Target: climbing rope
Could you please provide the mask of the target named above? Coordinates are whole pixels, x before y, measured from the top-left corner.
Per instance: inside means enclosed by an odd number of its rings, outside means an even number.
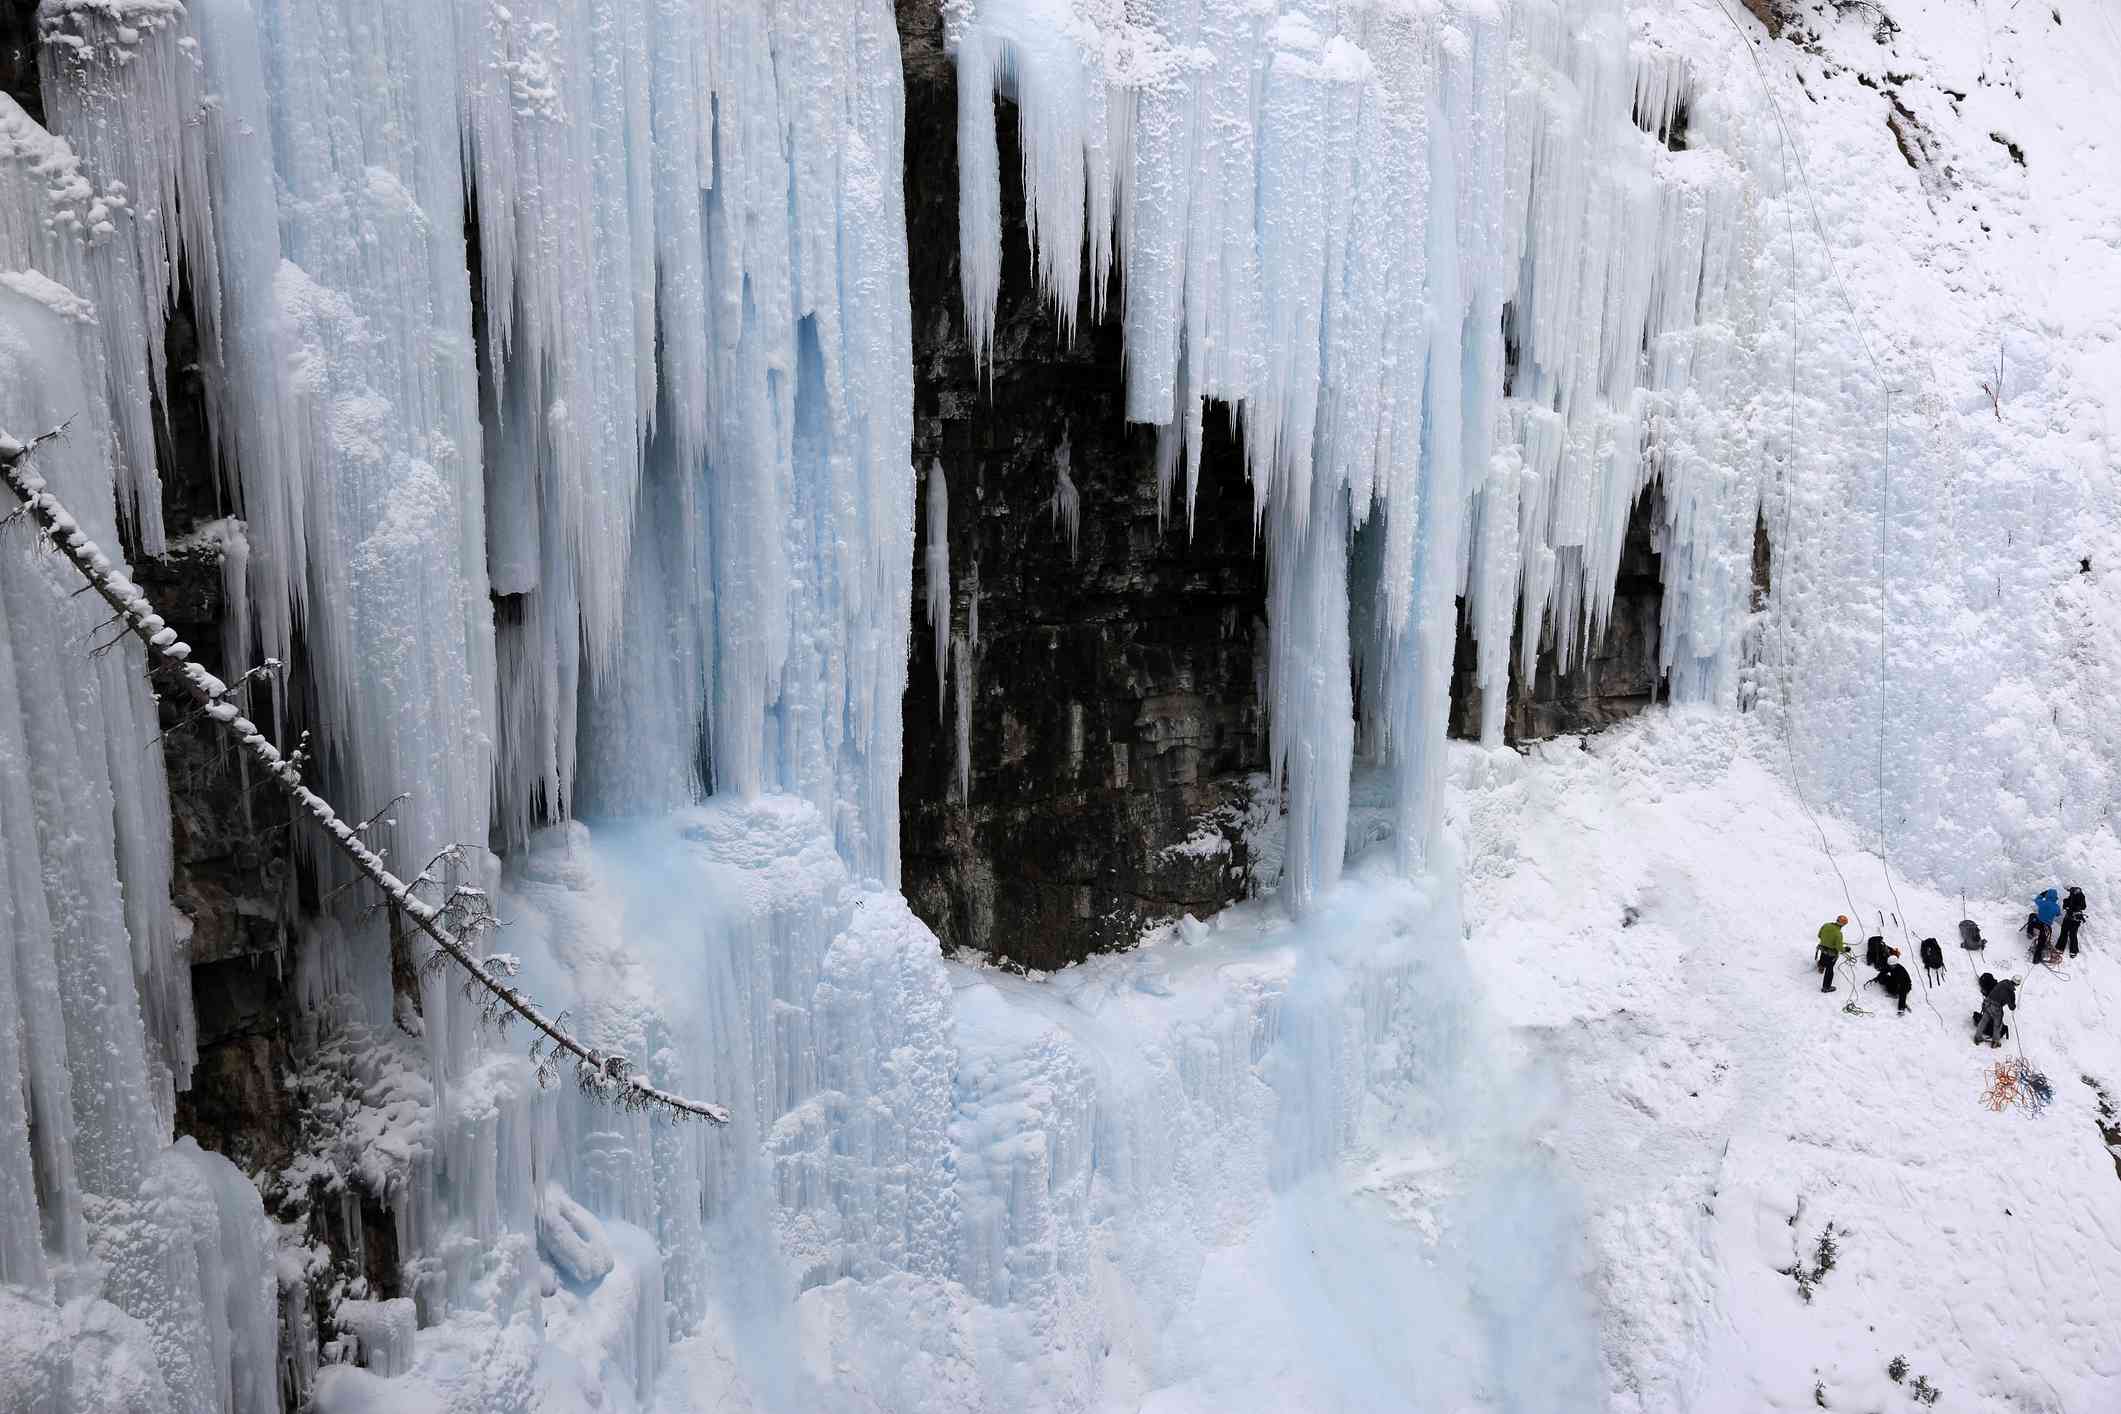
[[[1787,635],[1780,638],[1783,693],[1781,724],[1793,791],[1818,837],[1820,848],[1841,887],[1850,918],[1860,918],[1860,912],[1817,815],[1804,790],[1793,744],[1792,669]],[[1779,147],[1785,193],[1790,189],[1790,138],[1758,54],[1735,19],[1726,8],[1725,16],[1732,23],[1755,66],[1762,89],[1778,119]],[[1790,381],[1786,454],[1790,468],[1794,471],[1797,443],[1798,372],[1796,326],[1792,322],[1790,342]],[[1786,205],[1786,224],[1789,243],[1792,292],[1794,297],[1797,267],[1797,253],[1794,212]],[[1794,478],[1786,477],[1783,528],[1786,543],[1794,514],[1787,508],[1788,488]],[[1763,442],[1760,454],[1764,464],[1766,448]]]
[[[1990,1068],[1987,1083],[1981,1094],[1981,1101],[1991,1112],[1999,1114],[2010,1108],[2019,1108],[2036,1118],[2053,1103],[2054,1093],[2050,1079],[2021,1057],[2015,1060],[1994,1062]]]
[[[1993,1064],[1988,1083],[1981,1096],[1982,1102],[1991,1112],[2000,1113],[2018,1103],[2020,1098],[2014,1069],[2010,1063],[2000,1061]]]

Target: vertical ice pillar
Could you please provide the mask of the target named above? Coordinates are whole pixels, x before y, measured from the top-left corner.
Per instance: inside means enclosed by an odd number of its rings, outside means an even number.
[[[897,793],[915,503],[911,448],[911,365],[901,161],[903,109],[896,29],[884,7],[810,0],[778,18],[736,7],[713,13],[715,186],[704,195],[710,387],[716,417],[707,452],[717,615],[713,748],[717,788],[749,795],[772,789],[801,795],[818,806],[859,878],[897,879]]]
[[[125,1376],[129,1393],[166,1406],[265,1414],[276,1405],[272,1263],[261,1199],[227,1161],[168,1143],[174,1083],[185,1083],[190,1057],[188,972],[169,925],[169,817],[153,701],[138,648],[124,635],[97,652],[104,614],[61,560],[40,551],[31,523],[14,517],[0,541],[0,843],[0,1072],[12,1078],[0,1091],[0,1273],[33,1310],[79,1301],[96,1324],[122,1323],[105,1301],[145,1328],[150,1353]],[[82,357],[92,312],[79,296],[37,271],[0,273],[0,429],[50,429],[72,420],[67,436],[35,447],[31,463],[99,547],[119,547],[114,459],[123,452],[94,363]],[[38,1362],[8,1348],[39,1330],[19,1323],[0,1331],[0,1405],[37,1401]],[[91,1369],[67,1365],[56,1393],[62,1407],[99,1407],[120,1396]],[[14,153],[0,158],[0,193],[40,200],[13,187],[22,174]]]
[[[932,633],[936,670],[937,708],[939,718],[944,708],[944,693],[948,669],[948,647],[950,627],[950,580],[948,526],[948,492],[945,474],[939,460],[931,464],[926,481],[925,563],[926,611]]]
[[[1316,479],[1300,519],[1293,494],[1285,492],[1277,499],[1268,552],[1270,621],[1269,664],[1270,759],[1277,776],[1286,779],[1289,825],[1282,896],[1291,909],[1302,909],[1340,877],[1345,847],[1354,728],[1349,649],[1348,574],[1349,525],[1344,488]]]
[[[310,481],[305,658],[320,724],[330,727],[321,764],[343,810],[358,818],[407,793],[377,832],[390,857],[414,871],[445,846],[485,847],[492,790],[494,647],[486,568],[482,440],[462,215],[465,208],[455,24],[449,8],[403,0],[260,1],[257,10],[283,256],[272,289],[290,348],[290,390],[303,421],[303,458],[285,473]],[[446,1073],[468,1056],[470,1024],[451,987],[433,985],[427,998],[427,1028],[438,1066]],[[385,944],[376,925],[360,943],[376,966]],[[362,240],[346,240],[347,220],[359,221]]]

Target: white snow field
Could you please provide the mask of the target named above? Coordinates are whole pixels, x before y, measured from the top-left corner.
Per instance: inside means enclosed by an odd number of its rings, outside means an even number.
[[[296,983],[337,1108],[274,1187],[381,1196],[396,1222],[406,1296],[334,1287],[322,1369],[303,1275],[328,1263],[230,1164],[171,1132],[195,1049],[153,707],[132,647],[85,659],[99,620],[20,520],[0,527],[0,1076],[0,1298],[0,1406],[48,1413],[273,1409],[284,1384],[326,1414],[378,1410],[1749,1410],[1937,1406],[2092,1413],[2121,1407],[2121,1212],[2094,1085],[2121,1086],[2107,911],[2121,882],[2121,483],[2121,20],[2110,0],[1898,0],[1801,10],[1780,40],[1732,0],[954,0],[965,322],[981,343],[1000,280],[997,115],[1018,121],[1043,290],[1072,322],[1087,273],[1120,267],[1130,416],[1155,424],[1178,535],[1210,400],[1241,417],[1269,572],[1271,756],[1287,787],[1276,894],[1054,978],[948,964],[899,896],[896,818],[915,501],[898,44],[881,0],[45,0],[46,129],[0,97],[0,431],[21,439],[74,418],[37,464],[101,544],[161,548],[151,405],[178,263],[194,289],[210,418],[243,514],[231,590],[251,602],[238,657],[290,660],[321,718],[315,776],[353,819],[410,790],[373,833],[397,862],[470,843],[531,993],[669,1088],[730,1105],[726,1130],[609,1109],[555,1088],[440,975],[399,1015],[383,923],[353,897],[305,930]],[[2088,957],[2027,981],[2008,1054],[1971,1047],[1966,960],[1905,1019],[1815,988],[1809,940],[1835,911],[1950,940],[1963,888],[1999,971],[2025,972],[2009,927],[2036,888],[2075,881],[2093,895]],[[1500,746],[1510,644],[1577,654],[1603,622],[1631,503],[1658,496],[1671,707],[1594,741]],[[1457,599],[1474,626],[1484,746],[1444,742]],[[1983,1108],[1986,1068],[2022,1048],[2055,1094],[2040,1116]],[[979,669],[975,634],[951,646],[961,730]]]
[[[2032,889],[2063,878],[2027,873],[2019,898],[1970,897],[1967,908],[1991,941],[1981,962],[1956,946],[1959,894],[1885,878],[1850,830],[1828,817],[1822,827],[1849,885],[1845,895],[1811,818],[1782,780],[1782,744],[1755,719],[1678,710],[1594,738],[1542,744],[1528,756],[1463,754],[1451,810],[1466,832],[1465,879],[1471,972],[1526,1063],[1552,1070],[1565,1097],[1551,1134],[1561,1169],[1579,1186],[1595,1260],[1608,1407],[1620,1410],[1801,1410],[1916,1408],[1886,1372],[1895,1355],[1944,1392],[1939,1408],[2060,1411],[2105,1410],[2121,1398],[2121,1331],[2110,1311],[2121,1282],[2121,1172],[2100,1131],[2100,1093],[2121,1067],[2121,958],[2111,926],[2086,925],[2086,952],[2057,970],[2033,967],[2016,931]],[[1855,964],[1840,969],[1835,994],[1821,994],[1810,960],[1818,924],[1845,912],[1888,937],[1918,980],[1904,1017]],[[2040,1116],[1983,1107],[1992,1065],[2021,1051],[2053,1083],[2054,1101]],[[2003,1050],[1970,1044],[1982,970],[2027,978]],[[1832,1223],[1839,1255],[1806,1304],[1785,1268],[1814,1264],[1818,1237]],[[1944,942],[1947,973],[1927,987],[1909,938]]]

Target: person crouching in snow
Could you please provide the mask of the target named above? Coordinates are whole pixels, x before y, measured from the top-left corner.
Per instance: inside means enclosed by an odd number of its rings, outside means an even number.
[[[1876,979],[1883,987],[1886,993],[1896,1001],[1898,1014],[1909,1013],[1908,998],[1912,990],[1912,979],[1907,967],[1896,961],[1881,969]]]
[[[1864,959],[1867,966],[1877,973],[1882,974],[1889,965],[1892,957],[1897,956],[1897,949],[1890,949],[1882,935],[1873,935],[1867,938]]]
[[[1842,929],[1849,921],[1846,915],[1840,915],[1833,921],[1822,925],[1818,932],[1816,968],[1822,975],[1821,992],[1832,992],[1837,990],[1834,983],[1834,968],[1847,949]]]
[[[2034,964],[2042,963],[2052,938],[2050,925],[2044,921],[2037,910],[2029,913],[2022,930],[2023,934],[2031,940],[2030,957]]]
[[[1984,1040],[1993,1048],[2000,1047],[2000,1040],[2009,1033],[2003,1017],[2004,1008],[2015,1010],[2017,979],[1995,980],[1991,974],[1983,973],[1980,982],[1983,998],[1974,1035],[1974,1043],[1978,1045]]]

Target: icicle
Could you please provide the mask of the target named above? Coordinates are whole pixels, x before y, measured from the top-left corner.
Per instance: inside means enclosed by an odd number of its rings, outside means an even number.
[[[969,804],[971,715],[972,709],[974,666],[974,645],[964,636],[957,636],[952,645],[956,683],[955,708],[955,757],[959,801]]]
[[[228,678],[240,675],[250,664],[252,651],[251,596],[252,585],[250,543],[243,521],[226,516],[199,527],[194,535],[215,547],[220,558],[222,602],[225,618],[223,628],[222,661]]]
[[[933,636],[936,677],[938,721],[944,712],[944,692],[948,669],[948,647],[951,601],[948,534],[948,491],[944,472],[939,460],[931,463],[926,482],[926,557],[925,561],[926,609]]]
[[[1066,435],[1054,454],[1055,490],[1049,501],[1049,522],[1067,541],[1071,562],[1077,555],[1081,513],[1079,492],[1070,475],[1071,451]]]

